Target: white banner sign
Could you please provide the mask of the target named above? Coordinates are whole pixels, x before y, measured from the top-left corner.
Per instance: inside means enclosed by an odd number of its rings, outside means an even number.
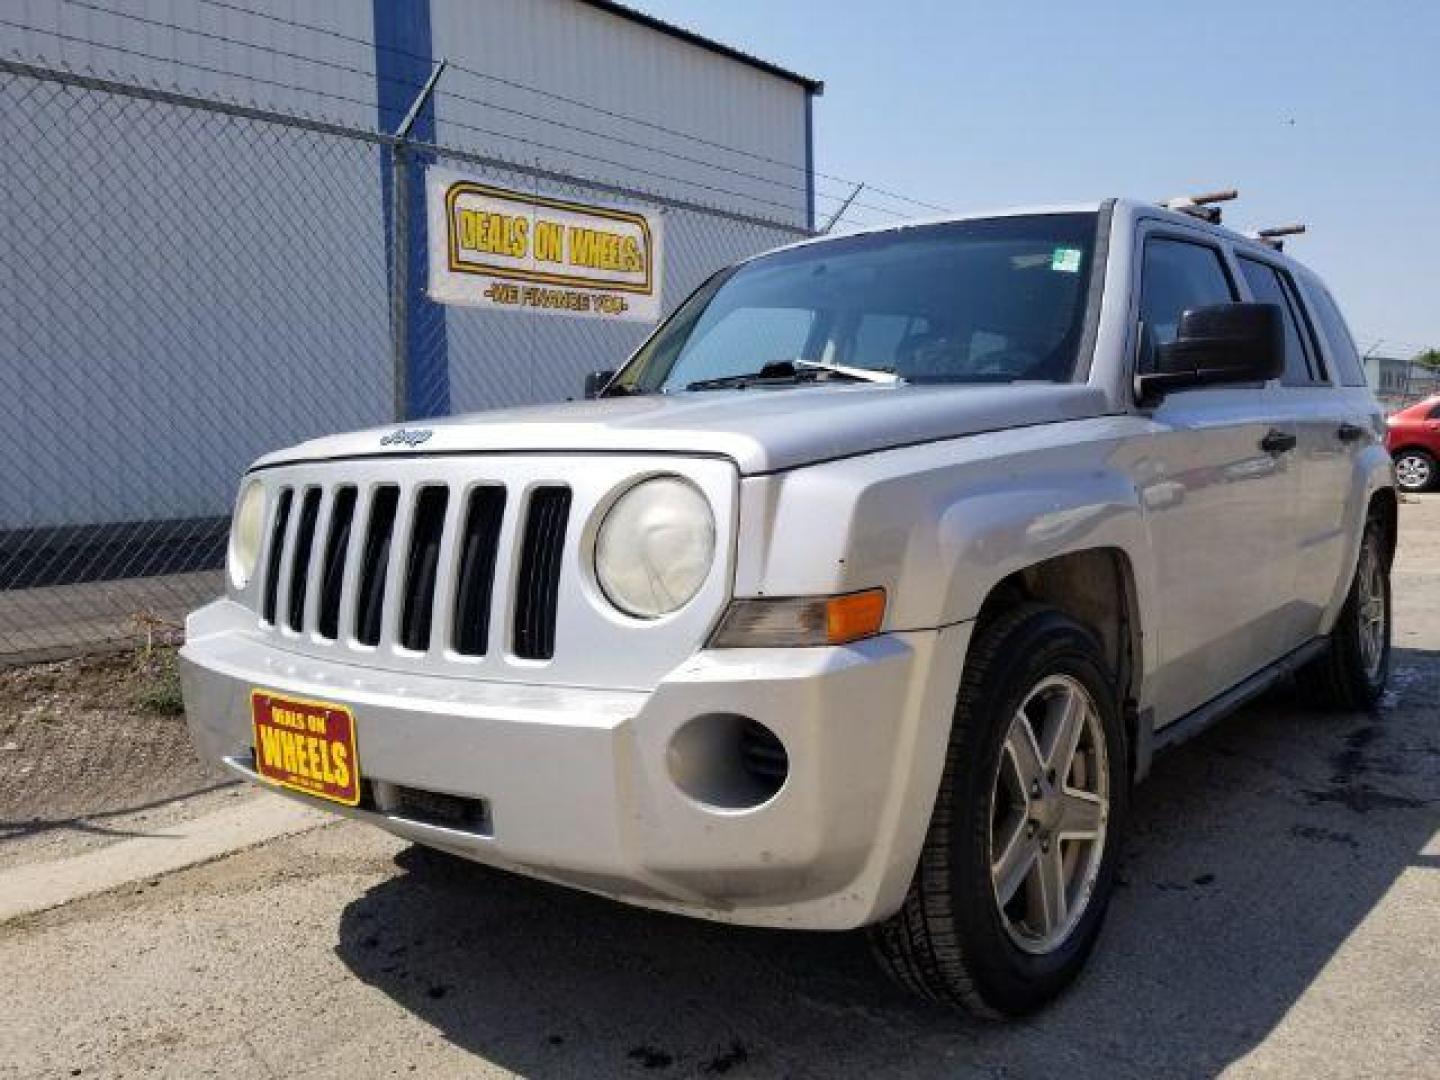
[[[662,232],[658,216],[612,206],[591,205],[493,187],[449,170],[430,167],[426,176],[429,248],[429,296],[436,302],[523,311],[544,311],[602,318],[654,322],[660,317]]]

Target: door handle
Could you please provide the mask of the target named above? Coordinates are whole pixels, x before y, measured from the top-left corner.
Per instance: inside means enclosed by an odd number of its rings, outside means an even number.
[[[1267,455],[1278,456],[1295,448],[1298,440],[1296,435],[1272,428],[1261,440],[1260,447]]]
[[[1341,424],[1337,431],[1338,438],[1343,442],[1353,442],[1359,440],[1364,434],[1364,429],[1359,426],[1346,422]]]

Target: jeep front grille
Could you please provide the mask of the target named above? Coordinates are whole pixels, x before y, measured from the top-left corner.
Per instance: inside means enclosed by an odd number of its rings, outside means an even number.
[[[596,583],[591,546],[604,515],[620,495],[639,480],[668,472],[683,476],[704,492],[726,537],[734,535],[739,479],[733,464],[721,459],[658,454],[533,452],[518,448],[490,453],[378,454],[263,464],[251,475],[266,487],[266,513],[255,574],[244,585],[229,581],[228,598],[251,612],[253,634],[275,647],[273,678],[308,672],[323,681],[325,663],[338,663],[399,674],[402,680],[376,680],[376,688],[401,684],[404,677],[450,677],[451,708],[464,713],[471,680],[534,686],[648,690],[704,645],[732,590],[734,546],[727,540],[717,543],[714,569],[693,601],[665,619],[637,620],[616,612]]]
[[[442,646],[463,657],[480,657],[489,652],[498,581],[514,589],[508,640],[516,658],[549,661],[554,655],[561,565],[571,508],[571,489],[561,484],[540,484],[526,491],[517,573],[496,575],[508,491],[501,484],[468,485],[457,493],[443,481],[413,485],[297,484],[279,487],[262,565],[261,620],[270,627],[331,642],[347,639],[370,649],[390,640],[400,649],[422,655]],[[449,617],[437,636],[437,611]]]

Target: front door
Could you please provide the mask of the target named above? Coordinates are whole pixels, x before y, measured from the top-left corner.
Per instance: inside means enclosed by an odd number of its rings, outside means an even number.
[[[1172,392],[1152,411],[1153,433],[1137,451],[1145,460],[1134,462],[1155,558],[1159,663],[1150,694],[1159,724],[1172,722],[1237,684],[1292,648],[1287,604],[1295,573],[1295,518],[1298,496],[1296,428],[1280,414],[1277,385],[1204,388]],[[1240,299],[1232,273],[1220,250],[1202,238],[1165,227],[1142,235],[1138,365],[1148,364],[1157,346],[1174,339],[1183,311]]]

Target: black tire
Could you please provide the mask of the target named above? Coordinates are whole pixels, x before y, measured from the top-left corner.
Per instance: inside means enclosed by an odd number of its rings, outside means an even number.
[[[1019,1017],[1036,1011],[1065,989],[1079,973],[1096,941],[1113,890],[1117,855],[1123,842],[1130,777],[1125,733],[1114,683],[1099,642],[1089,630],[1051,607],[1027,603],[1002,614],[978,631],[969,652],[958,697],[942,780],[928,833],[908,895],[898,913],[870,929],[870,941],[882,967],[903,986],[920,995],[990,1018]],[[1096,707],[1109,764],[1110,805],[1097,877],[1084,914],[1055,950],[1040,955],[1020,949],[1007,931],[992,886],[989,860],[992,793],[1010,721],[1033,687],[1052,674],[1067,675],[1086,688]]]
[[[1330,634],[1326,650],[1297,674],[1297,681],[1303,700],[1312,707],[1329,711],[1367,711],[1376,706],[1388,682],[1391,654],[1392,615],[1389,561],[1382,524],[1373,518],[1367,523],[1356,568],[1344,606]],[[1367,555],[1378,561],[1384,614],[1384,637],[1378,666],[1367,665],[1361,641],[1362,625],[1362,576],[1366,571]]]
[[[1397,487],[1403,492],[1415,494],[1429,490],[1434,486],[1437,476],[1437,463],[1434,455],[1422,448],[1406,448],[1394,454],[1395,478]],[[1406,468],[1406,464],[1413,464],[1412,468]]]

